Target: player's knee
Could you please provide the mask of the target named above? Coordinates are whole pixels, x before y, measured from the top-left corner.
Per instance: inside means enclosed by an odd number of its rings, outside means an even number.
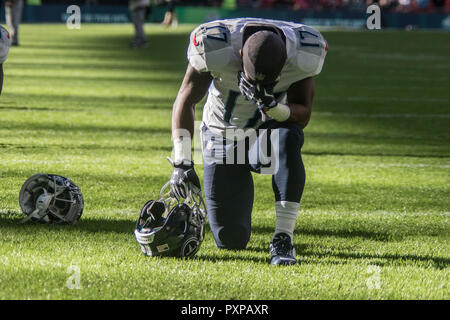
[[[238,225],[234,226],[230,226],[221,228],[217,234],[216,241],[218,248],[223,249],[236,250],[240,250],[245,249],[249,241],[250,237],[250,232],[243,226]]]

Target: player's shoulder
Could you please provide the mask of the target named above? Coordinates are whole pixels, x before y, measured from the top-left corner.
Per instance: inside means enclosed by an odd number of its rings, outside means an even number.
[[[211,71],[225,67],[228,65],[235,54],[233,49],[231,40],[232,34],[232,29],[229,24],[227,24],[225,20],[218,20],[206,23],[200,25],[191,32],[188,50],[188,60],[193,67],[202,72]]]
[[[293,23],[290,27],[290,32],[285,32],[287,35],[287,42],[289,42],[288,49],[288,58],[292,67],[300,69],[301,71],[309,76],[314,76],[320,73],[326,56],[328,51],[328,43],[322,34],[314,28],[306,25]]]
[[[9,32],[2,26],[0,26],[0,64],[4,63],[8,56],[9,49],[11,45],[11,40]]]
[[[193,46],[201,47],[204,51],[208,52],[213,52],[230,46],[231,34],[229,27],[224,20],[218,20],[210,22],[199,25],[191,34]]]

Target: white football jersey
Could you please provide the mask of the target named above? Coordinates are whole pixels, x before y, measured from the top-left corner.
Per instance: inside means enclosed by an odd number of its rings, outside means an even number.
[[[0,26],[0,64],[3,64],[6,60],[8,56],[9,49],[11,45],[11,41],[9,33],[4,27]]]
[[[209,89],[209,93],[203,112],[203,122],[216,134],[223,135],[227,128],[239,129],[256,128],[262,123],[259,111],[253,103],[246,101],[240,93],[238,86],[238,72],[242,70],[242,59],[239,52],[242,48],[243,32],[248,24],[266,25],[277,28],[282,31],[286,39],[287,59],[284,67],[281,72],[279,81],[273,90],[279,102],[286,102],[286,92],[293,83],[320,73],[323,65],[328,48],[327,42],[317,30],[302,24],[274,20],[251,18],[237,18],[239,19],[219,20],[200,25],[191,34],[187,55],[190,64],[200,72],[210,72],[214,79]]]

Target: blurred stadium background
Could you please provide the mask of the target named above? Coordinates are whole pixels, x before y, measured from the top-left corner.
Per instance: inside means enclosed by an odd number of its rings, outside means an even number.
[[[246,16],[296,21],[300,21],[306,24],[337,27],[363,28],[367,17],[366,10],[367,6],[373,3],[378,3],[382,11],[382,27],[407,28],[450,28],[450,0],[381,0],[377,1],[369,0],[185,0],[176,0],[176,11],[180,23],[199,23],[211,20]],[[124,23],[130,21],[128,9],[128,0],[27,0],[24,12],[23,20],[28,23],[41,22],[64,22],[66,18],[65,10],[68,5],[79,5],[82,9],[82,22]],[[149,17],[150,22],[161,22],[164,17],[166,0],[152,0],[152,11]],[[1,17],[4,22],[4,8],[2,8]]]

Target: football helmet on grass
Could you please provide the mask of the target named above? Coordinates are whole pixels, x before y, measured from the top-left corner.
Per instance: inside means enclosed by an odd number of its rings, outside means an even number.
[[[134,233],[143,253],[148,256],[166,256],[184,258],[191,258],[197,253],[204,238],[205,233],[206,215],[206,210],[201,193],[194,193],[190,191],[183,203],[181,198],[177,199],[171,192],[163,193],[170,188],[170,181],[165,184],[161,190],[161,198],[157,201],[151,200],[146,203],[141,210]]]
[[[27,180],[22,187],[19,196],[19,201],[21,209],[28,216],[21,221],[24,223],[31,220],[37,222],[63,224],[74,224],[79,220],[82,214],[84,206],[84,200],[80,189],[69,179],[58,175],[48,174],[43,174],[39,173],[34,175]]]

